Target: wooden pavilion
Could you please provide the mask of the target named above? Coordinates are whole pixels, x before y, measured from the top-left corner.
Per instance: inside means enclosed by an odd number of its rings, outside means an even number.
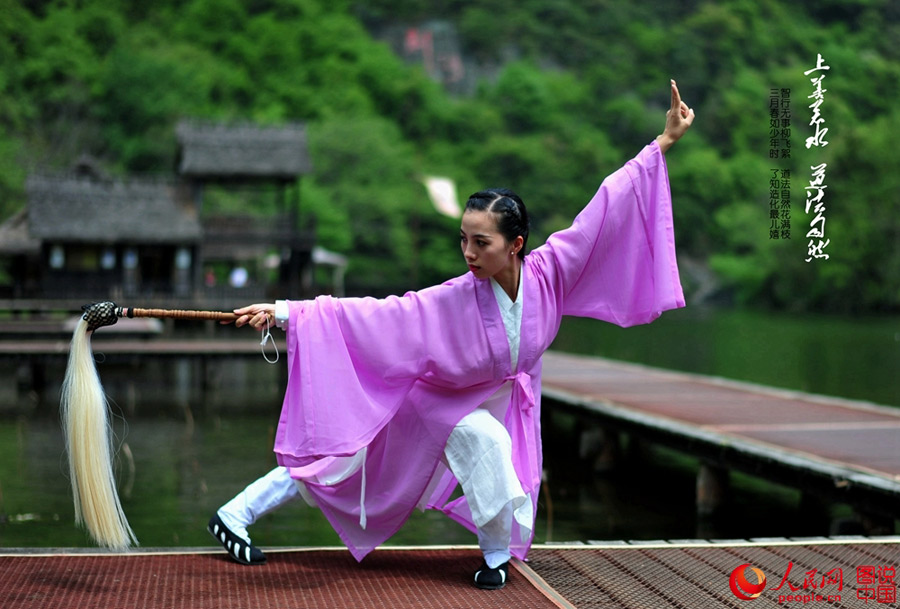
[[[97,168],[97,163],[82,157],[70,172],[34,172],[26,180],[27,207],[0,226],[0,257],[6,258],[10,281],[0,297],[45,307],[86,300],[139,298],[142,306],[194,307],[214,302],[228,306],[253,298],[276,296],[296,299],[311,292],[314,233],[312,227],[299,228],[299,179],[312,170],[303,124],[266,127],[245,124],[231,125],[185,120],[176,126],[177,162],[175,175],[160,177],[133,176],[115,180]]]

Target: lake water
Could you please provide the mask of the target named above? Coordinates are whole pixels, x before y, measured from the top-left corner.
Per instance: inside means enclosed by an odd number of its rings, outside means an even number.
[[[271,367],[260,358],[220,361],[203,369],[193,362],[144,358],[137,361],[108,359],[97,366],[107,392],[119,415],[114,428],[127,449],[120,451],[118,468],[122,500],[132,526],[143,546],[209,546],[213,542],[204,529],[212,512],[242,487],[275,465],[271,449],[283,387],[283,362]],[[622,329],[592,321],[566,319],[554,348],[813,392],[900,406],[896,377],[900,367],[900,322],[896,319],[854,320],[685,309],[668,313],[650,326]],[[621,470],[598,475],[577,458],[580,426],[565,414],[544,412],[544,440],[547,476],[537,523],[537,541],[784,536],[828,534],[828,524],[813,521],[800,505],[800,492],[740,475],[732,475],[734,496],[726,514],[713,521],[697,519],[694,509],[695,459],[663,449],[634,445]],[[51,381],[43,400],[5,381],[0,390],[0,547],[68,547],[92,545],[75,525],[55,401],[59,386]],[[255,543],[265,546],[341,544],[321,514],[298,501],[265,518],[250,530]],[[439,513],[418,514],[391,540],[392,544],[474,543],[474,536]],[[13,379],[20,371],[15,363],[0,366],[0,378]],[[831,518],[849,518],[850,509],[839,505],[828,508]],[[62,363],[46,369],[49,380],[62,378]]]

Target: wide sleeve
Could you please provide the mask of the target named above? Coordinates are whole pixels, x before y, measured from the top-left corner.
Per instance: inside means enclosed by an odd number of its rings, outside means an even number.
[[[479,366],[479,358],[473,358],[471,353],[486,352],[484,332],[480,324],[465,323],[465,301],[474,298],[463,278],[425,290],[387,299],[320,297],[312,301],[289,302],[290,318],[287,330],[288,354],[288,382],[274,448],[280,464],[298,468],[324,456],[350,455],[367,445],[394,415],[417,382],[431,382],[451,386],[472,384],[473,366]]]
[[[647,323],[657,318],[663,311],[685,306],[677,265],[669,183],[664,156],[655,140],[616,172],[606,178],[590,202],[576,218],[571,227],[551,235],[546,243],[530,254],[532,261],[557,292],[562,314],[596,318],[623,326]]]

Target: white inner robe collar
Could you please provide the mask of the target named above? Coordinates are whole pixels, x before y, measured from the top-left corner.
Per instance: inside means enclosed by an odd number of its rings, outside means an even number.
[[[492,288],[497,301],[509,344],[511,369],[515,371],[517,366],[520,340],[520,332],[522,316],[523,288],[523,274],[521,265],[517,293],[515,301],[511,300],[507,293],[493,277],[490,278]]]

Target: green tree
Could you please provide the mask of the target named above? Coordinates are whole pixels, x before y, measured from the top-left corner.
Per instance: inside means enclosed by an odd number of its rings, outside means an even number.
[[[698,116],[692,132],[669,156],[679,247],[694,260],[706,260],[736,299],[749,305],[799,309],[889,311],[900,310],[893,134],[898,126],[896,100],[900,95],[900,14],[893,3],[871,0],[834,3],[741,0],[625,3],[608,0],[471,0],[437,1],[211,0],[7,2],[0,2],[0,210],[3,220],[23,205],[25,169],[45,164],[65,169],[84,151],[101,158],[115,171],[172,172],[175,151],[174,126],[181,117],[278,123],[301,120],[309,123],[316,174],[302,183],[304,203],[317,215],[322,243],[351,256],[350,279],[415,288],[458,272],[454,222],[431,214],[418,176],[426,172],[454,177],[462,196],[487,186],[506,185],[520,192],[533,212],[533,245],[570,221],[605,176],[658,134],[668,102],[666,83],[674,77]],[[446,19],[457,26],[468,68],[482,76],[476,92],[464,98],[452,98],[419,67],[404,64],[375,34],[433,19]],[[792,240],[776,242],[768,238],[768,95],[771,88],[793,91],[793,157],[777,164],[793,173]],[[810,164],[828,161],[827,219],[833,257],[814,265],[805,262],[804,188]],[[831,63],[824,109],[832,140],[826,149],[807,152],[809,79],[803,75],[819,52]]]

